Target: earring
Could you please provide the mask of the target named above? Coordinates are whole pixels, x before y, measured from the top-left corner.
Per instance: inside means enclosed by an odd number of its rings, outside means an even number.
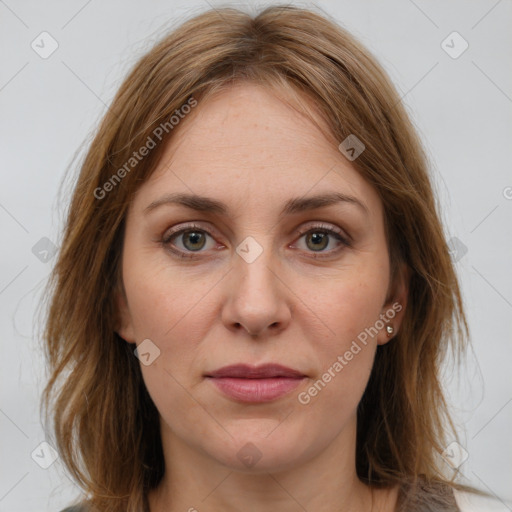
[[[391,336],[394,332],[394,328],[392,326],[388,325],[387,327],[386,325],[386,329],[388,337],[392,337]]]

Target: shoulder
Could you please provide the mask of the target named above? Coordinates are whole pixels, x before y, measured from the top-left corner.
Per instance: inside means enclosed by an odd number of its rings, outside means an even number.
[[[425,478],[421,477],[415,480],[406,480],[403,485],[399,501],[398,501],[396,510],[400,512],[508,512],[512,511],[512,507],[501,500],[490,497],[491,496],[480,495],[476,492],[471,492],[471,487],[465,490],[456,488],[456,485],[440,480],[428,480]]]
[[[401,512],[460,512],[459,508],[454,496],[453,489],[447,482],[436,480],[428,479],[421,475],[417,478],[405,478],[402,483],[396,506],[396,511]]]
[[[454,490],[453,492],[458,506],[461,512],[510,512],[512,505],[512,503],[508,502],[504,502],[494,498],[477,495],[469,492]]]
[[[79,504],[77,505],[71,506],[64,509],[60,512],[87,512],[88,510],[88,506],[87,508],[86,504]]]

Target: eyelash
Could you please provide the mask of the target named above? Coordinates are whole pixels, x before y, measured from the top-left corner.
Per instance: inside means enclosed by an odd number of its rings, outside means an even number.
[[[326,258],[338,253],[345,247],[351,247],[351,243],[348,238],[343,235],[342,232],[328,225],[322,223],[317,225],[312,226],[305,230],[297,230],[296,235],[301,237],[309,233],[320,232],[325,233],[333,237],[343,245],[337,249],[329,251],[327,255],[323,254],[315,254],[313,251],[312,259],[319,259]],[[170,243],[172,239],[188,231],[199,231],[207,234],[213,238],[209,231],[196,224],[193,223],[178,230],[165,234],[160,241],[163,246],[180,258],[187,259],[194,259],[201,251],[193,251],[185,252],[181,250],[173,248]]]

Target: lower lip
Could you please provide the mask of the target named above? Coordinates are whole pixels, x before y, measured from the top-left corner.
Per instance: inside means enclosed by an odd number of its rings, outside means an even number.
[[[209,378],[217,387],[221,391],[226,395],[236,400],[253,403],[269,402],[287,394],[293,390],[302,382],[303,378],[295,378],[281,377],[257,379],[237,378],[226,377],[222,378]]]

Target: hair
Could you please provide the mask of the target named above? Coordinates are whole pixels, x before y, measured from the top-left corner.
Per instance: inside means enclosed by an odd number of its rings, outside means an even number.
[[[360,479],[371,486],[390,486],[421,477],[466,489],[446,476],[440,454],[456,434],[443,393],[440,368],[450,348],[455,355],[464,351],[469,333],[459,286],[440,220],[439,206],[430,181],[426,154],[398,94],[384,70],[366,48],[335,22],[310,10],[278,4],[253,15],[233,8],[212,9],[185,21],[157,43],[134,66],[116,94],[82,162],[69,206],[60,251],[47,287],[49,305],[44,332],[44,346],[50,375],[41,400],[62,461],[89,499],[90,510],[108,512],[141,510],[148,491],[159,484],[165,469],[160,435],[159,414],[145,387],[133,348],[115,332],[119,319],[115,296],[124,293],[120,266],[126,213],[134,194],[156,168],[166,144],[176,131],[168,122],[177,110],[244,81],[263,85],[310,116],[314,122],[320,115],[330,129],[326,135],[337,145],[353,134],[366,146],[352,165],[377,191],[383,204],[392,284],[400,277],[400,268],[407,268],[409,288],[402,325],[394,340],[378,348],[369,381],[357,411],[356,471]],[[165,136],[128,171],[126,165],[137,149],[144,146],[160,126],[166,126]],[[311,111],[301,99],[310,98]]]

